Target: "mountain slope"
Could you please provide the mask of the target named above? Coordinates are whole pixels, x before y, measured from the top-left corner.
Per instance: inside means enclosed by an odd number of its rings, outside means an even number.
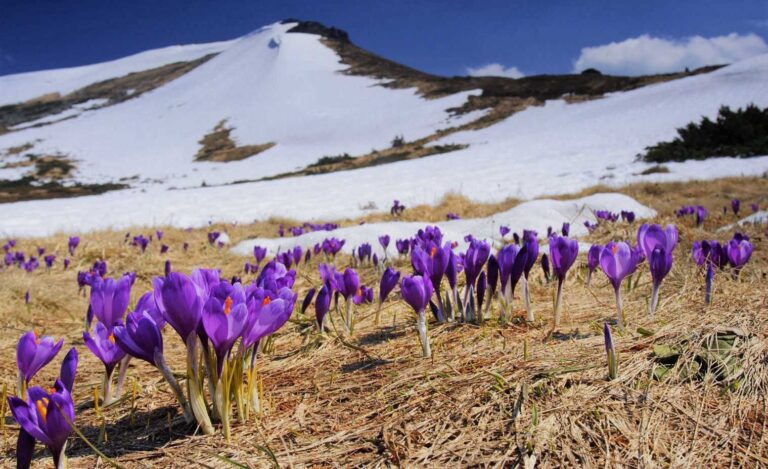
[[[225,183],[244,178],[259,178],[304,167],[327,155],[364,153],[374,148],[386,148],[397,134],[417,139],[469,117],[452,119],[444,110],[463,104],[468,93],[461,93],[437,100],[425,100],[411,90],[393,90],[377,86],[378,80],[336,73],[344,68],[335,53],[320,42],[320,36],[301,33],[286,34],[296,23],[286,23],[265,27],[230,44],[215,57],[175,80],[136,99],[82,113],[78,117],[46,126],[13,132],[0,137],[0,148],[34,144],[28,152],[67,155],[76,161],[78,182],[104,182],[137,175],[144,181],[185,187]],[[231,138],[238,146],[275,144],[256,158],[222,164],[194,162],[194,157],[200,149],[200,140],[222,123],[231,130]],[[0,179],[13,179],[21,169],[0,171]]]

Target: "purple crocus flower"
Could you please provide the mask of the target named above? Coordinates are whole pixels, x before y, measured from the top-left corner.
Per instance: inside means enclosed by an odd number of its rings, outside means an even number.
[[[88,323],[90,324],[91,316],[93,315],[110,330],[111,330],[118,321],[121,320],[128,306],[132,283],[130,275],[123,275],[120,279],[116,280],[109,278],[103,279],[100,277],[96,277],[91,284],[91,291],[89,304],[90,308]]]
[[[262,338],[272,334],[286,323],[292,314],[297,297],[288,287],[269,289],[257,286],[250,286],[247,291],[249,318],[243,333],[243,347],[249,347],[257,342]]]
[[[37,253],[38,257],[40,257],[44,255],[46,251],[47,250],[43,247],[37,247]]]
[[[658,302],[658,294],[661,283],[670,270],[673,262],[672,254],[662,247],[658,246],[653,249],[653,250],[648,258],[652,279],[653,279],[652,296],[649,306],[649,312],[651,315],[655,312]]]
[[[562,236],[569,236],[570,228],[570,223],[566,222],[564,222],[561,229]]]
[[[622,220],[626,221],[627,223],[631,224],[635,221],[636,217],[635,213],[632,211],[627,211],[623,210],[620,212]]]
[[[231,284],[227,281],[222,281],[213,288],[210,296],[203,308],[202,315],[202,324],[207,336],[211,341],[217,357],[217,376],[221,377],[224,363],[237,339],[241,336],[249,318],[249,313],[247,305],[245,292],[240,283]]]
[[[566,277],[567,272],[573,264],[577,257],[579,248],[577,241],[564,237],[555,236],[549,239],[549,245],[550,257],[554,273],[558,280],[557,293],[555,303],[555,327],[559,327],[560,321],[560,311],[562,291],[562,287]]]
[[[132,243],[133,246],[137,246],[141,249],[142,253],[145,252],[150,242],[150,239],[140,234],[134,237]]]
[[[638,259],[635,251],[625,242],[617,242],[610,241],[600,253],[599,262],[601,268],[608,278],[614,288],[616,300],[617,314],[617,322],[620,328],[624,327],[620,289],[623,279],[632,274],[635,270],[638,263]]]
[[[750,258],[753,251],[753,246],[751,242],[746,239],[737,239],[733,238],[725,248],[726,255],[730,264],[733,269],[733,276],[737,278],[741,270]]]
[[[204,285],[200,285],[184,274],[172,271],[167,277],[155,277],[153,280],[154,294],[157,306],[167,323],[171,325],[185,343],[192,333],[196,332],[202,316],[202,310],[204,303],[208,299],[202,296],[206,293]]]
[[[674,225],[667,225],[665,229],[656,224],[650,225],[644,224],[639,227],[637,235],[637,243],[645,258],[649,259],[652,252],[656,247],[660,247],[670,254],[674,251],[678,241],[678,231]]]
[[[489,300],[488,304],[490,305],[498,287],[499,271],[499,266],[497,258],[492,254],[488,257],[487,268],[487,277],[489,296]]]
[[[401,298],[413,308],[417,315],[417,328],[422,346],[423,356],[425,358],[431,357],[431,350],[427,333],[426,316],[425,311],[430,302],[433,291],[432,283],[428,278],[421,276],[416,275],[403,277],[400,283]]]
[[[358,258],[362,264],[366,260],[370,260],[372,252],[372,246],[368,243],[363,243],[358,247],[357,252]]]
[[[697,206],[696,208],[695,206],[696,225],[700,227],[703,226],[704,221],[707,215],[708,215],[708,211],[702,206]]]
[[[133,357],[143,360],[155,366],[159,365],[156,361],[157,354],[162,355],[163,349],[163,339],[160,328],[148,310],[138,310],[127,315],[125,325],[117,325],[113,330],[115,341],[122,350]]]
[[[700,266],[704,266],[706,262],[723,269],[728,263],[727,256],[722,247],[717,241],[713,240],[711,241],[703,240],[702,242],[694,241],[692,249],[692,257],[695,263]]]
[[[109,328],[100,322],[97,322],[91,335],[88,331],[83,331],[83,339],[85,344],[94,355],[101,360],[105,367],[107,379],[110,379],[113,371],[118,362],[125,356],[125,352],[116,344],[115,337]],[[120,325],[123,323],[119,322],[114,325]],[[108,399],[107,395],[104,400]]]
[[[24,295],[24,300],[26,305],[29,305],[30,301],[30,294],[29,290],[27,290]]]
[[[733,198],[731,202],[731,207],[734,214],[734,215],[738,215],[740,208],[740,200],[736,198]]]
[[[304,316],[305,312],[311,303],[314,297],[316,290],[314,287],[309,289],[303,300],[301,307],[300,312]]]
[[[486,289],[487,289],[487,276],[485,271],[482,271],[478,277],[477,284],[476,300],[477,300],[478,315],[481,319],[483,317],[482,310],[482,305],[484,301]]]
[[[69,238],[68,243],[68,251],[70,256],[74,256],[76,248],[79,246],[80,242],[80,238],[76,236],[73,236]]]
[[[391,239],[389,235],[383,235],[378,237],[378,241],[379,243],[382,247],[386,256],[386,251],[390,243],[390,239]]]
[[[360,281],[357,273],[354,269],[348,268],[342,273],[336,273],[335,276],[337,290],[345,299],[349,300],[357,293],[360,286]]]
[[[158,308],[155,300],[154,291],[150,290],[142,295],[137,302],[134,309],[134,312],[147,312],[153,319],[159,328],[162,329],[165,324],[165,320],[162,314]]]
[[[165,254],[168,252],[169,248],[169,246],[165,244],[162,244],[160,250],[160,254]]]
[[[291,252],[293,263],[298,266],[302,259],[303,250],[302,250],[301,246],[298,245],[293,248]]]
[[[396,248],[399,254],[402,255],[407,255],[409,251],[410,247],[410,241],[407,239],[400,239],[396,240]]]
[[[347,240],[340,240],[334,237],[325,239],[322,243],[322,248],[324,253],[333,257],[335,257],[338,252],[340,252],[346,241]]]
[[[391,267],[387,267],[383,273],[380,281],[379,288],[379,304],[383,304],[387,297],[391,292],[397,284],[400,278],[400,272],[395,270]]]
[[[207,238],[209,245],[215,245],[217,240],[221,237],[221,233],[217,231],[212,231],[207,233]]]
[[[464,269],[467,286],[474,288],[476,280],[482,269],[489,257],[490,253],[490,245],[483,241],[473,239],[470,243],[464,258]]]
[[[755,213],[759,211],[759,205],[756,203],[752,203],[751,205],[751,209],[753,213]]]
[[[528,280],[529,275],[531,270],[535,264],[539,253],[539,248],[537,236],[537,232],[532,230],[524,230],[522,240],[522,244],[525,252],[524,277],[523,287],[524,301],[527,313],[528,320],[532,322],[534,318],[533,312],[531,307]],[[556,235],[554,232],[552,235]]]
[[[189,247],[189,243],[188,242],[184,242],[182,246],[184,252],[188,252],[187,251]]]
[[[546,283],[549,283],[551,278],[551,269],[549,260],[549,256],[545,253],[541,255],[541,264],[542,270],[544,274]]]
[[[56,256],[52,254],[51,254],[44,256],[44,261],[47,269],[53,268],[52,267],[56,258]]]
[[[44,367],[54,358],[61,348],[63,344],[63,338],[55,343],[53,338],[49,336],[40,337],[36,330],[25,333],[21,336],[18,342],[16,350],[16,357],[20,380],[25,385]]]
[[[324,284],[318,293],[315,303],[316,322],[320,333],[324,333],[324,324],[326,315],[330,307],[332,292],[327,284]]]
[[[61,380],[56,380],[53,389],[47,391],[40,387],[32,387],[27,392],[27,401],[16,396],[8,398],[9,407],[16,421],[24,431],[20,436],[17,454],[18,467],[28,467],[31,461],[34,448],[34,441],[38,440],[46,446],[53,456],[54,467],[59,468],[66,467],[65,445],[72,429],[71,424],[75,419],[75,413],[74,406],[70,392]]]
[[[499,228],[499,232],[502,238],[503,238],[511,231],[509,227],[505,225],[501,225]]]
[[[364,303],[369,303],[367,304],[373,303],[374,299],[374,294],[373,289],[366,286],[361,286],[357,293],[353,298],[354,304],[358,305]]]
[[[415,271],[423,276],[429,278],[433,285],[433,289],[437,294],[438,306],[438,320],[444,323],[444,309],[440,295],[440,285],[448,265],[451,253],[451,247],[449,242],[442,247],[428,240],[423,246],[419,245],[415,246],[411,253],[411,259],[412,265]]]
[[[587,280],[587,286],[589,286],[591,281],[591,277],[594,271],[600,262],[600,256],[604,248],[603,246],[597,244],[593,244],[590,248],[587,255],[587,265],[588,269]]]

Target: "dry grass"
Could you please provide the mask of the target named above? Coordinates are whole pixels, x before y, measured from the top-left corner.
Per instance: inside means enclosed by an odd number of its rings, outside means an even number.
[[[537,268],[533,274],[532,291],[537,321],[530,326],[519,320],[504,328],[491,319],[482,325],[430,325],[435,359],[421,360],[411,313],[404,304],[390,300],[384,307],[382,326],[373,324],[374,306],[358,308],[359,323],[354,338],[317,341],[310,327],[311,319],[297,314],[278,335],[274,354],[261,358],[259,368],[267,395],[267,413],[261,420],[234,424],[231,444],[218,435],[206,438],[183,424],[172,395],[156,371],[134,361],[127,384],[136,383],[136,396],[103,411],[107,439],[97,446],[124,467],[265,467],[277,464],[287,467],[366,466],[498,466],[759,467],[768,465],[766,426],[768,371],[766,279],[768,259],[764,228],[748,228],[756,251],[738,282],[721,273],[716,277],[714,303],[708,308],[703,307],[703,279],[688,257],[692,240],[727,236],[691,227],[688,220],[678,224],[681,234],[675,266],[663,285],[660,308],[655,319],[645,315],[650,280],[645,265],[632,291],[625,293],[625,310],[630,326],[615,338],[619,352],[619,379],[608,382],[600,325],[614,314],[613,295],[602,274],[597,273],[591,290],[585,286],[583,265],[571,271],[565,292],[565,322],[556,334],[550,334],[552,285],[546,284]],[[15,269],[0,272],[0,324],[5,332],[0,340],[0,381],[12,389],[15,381],[14,346],[20,333],[35,327],[78,347],[82,361],[75,387],[79,429],[95,443],[102,424],[91,404],[93,388],[100,385],[102,367],[83,345],[81,336],[87,299],[76,292],[75,273],[99,258],[107,259],[111,273],[137,271],[134,300],[149,287],[150,278],[163,270],[157,241],[144,256],[123,242],[123,232],[102,232],[85,236],[73,269],[24,274]],[[705,184],[635,185],[622,191],[659,210],[658,223],[672,222],[671,211],[682,203],[703,203],[713,210],[735,195],[748,203],[768,193],[765,179],[730,179]],[[673,371],[661,382],[650,378],[657,363],[651,351],[656,344],[682,347],[677,369],[691,364],[699,345],[715,331],[736,327],[742,331],[733,353],[744,368],[723,382],[714,372],[686,380]],[[185,272],[196,266],[219,266],[227,276],[241,273],[243,259],[207,245],[204,231],[164,230],[174,268]],[[404,219],[444,219],[443,209],[466,217],[483,215],[515,205],[513,200],[493,206],[474,204],[459,196],[447,196],[438,209],[408,208]],[[281,219],[262,223],[225,227],[234,242],[255,235],[274,235]],[[69,451],[71,468],[98,467],[95,455],[82,441],[72,437]],[[16,429],[10,420],[1,436],[0,466],[12,466]],[[178,371],[184,365],[181,344],[173,330],[165,333],[170,365]],[[299,268],[297,287],[300,297],[319,282],[315,263]],[[41,240],[19,240],[26,252],[39,245],[62,253],[66,247],[65,235]],[[622,237],[635,230],[620,224],[598,229],[590,238],[597,241]],[[53,380],[58,359],[37,377],[37,384]],[[377,276],[370,267],[360,268],[363,283],[374,284]],[[48,467],[50,458],[39,449],[33,467]],[[27,310],[22,297],[28,289],[33,300]],[[731,220],[727,217],[707,224],[713,228]],[[186,255],[180,248],[185,240],[192,245]],[[639,326],[653,332],[650,337],[637,332]],[[401,270],[407,269],[405,260],[396,261]],[[370,216],[370,222],[387,216]]]

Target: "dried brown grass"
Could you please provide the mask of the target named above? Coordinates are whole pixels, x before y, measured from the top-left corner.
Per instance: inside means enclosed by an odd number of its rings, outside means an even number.
[[[760,467],[768,465],[766,426],[768,373],[766,277],[768,262],[764,228],[747,228],[755,245],[754,257],[737,282],[723,273],[716,276],[714,303],[707,309],[703,304],[703,278],[688,259],[692,240],[725,236],[677,220],[682,237],[673,270],[662,286],[662,299],[656,318],[645,315],[650,280],[644,265],[633,290],[624,294],[628,329],[615,335],[620,360],[618,380],[608,382],[601,322],[614,316],[613,295],[602,274],[597,272],[591,288],[585,287],[583,265],[570,272],[565,292],[565,322],[557,334],[550,334],[552,288],[535,268],[531,287],[537,321],[527,326],[520,311],[512,325],[500,328],[493,319],[482,325],[430,325],[434,359],[422,360],[413,325],[413,315],[402,302],[387,301],[380,328],[373,323],[374,306],[359,306],[355,337],[316,341],[310,318],[297,315],[277,336],[274,354],[260,358],[259,368],[267,396],[267,413],[261,420],[234,424],[231,444],[218,435],[207,437],[184,425],[169,389],[151,367],[133,362],[125,400],[103,411],[107,441],[98,442],[102,422],[91,405],[92,389],[100,384],[102,367],[83,345],[81,336],[87,299],[76,291],[75,272],[105,257],[113,274],[129,270],[137,271],[134,300],[149,287],[150,278],[163,270],[157,241],[144,256],[123,242],[123,232],[103,232],[86,235],[72,270],[23,274],[16,269],[0,272],[0,324],[5,332],[0,340],[0,381],[12,390],[15,378],[14,348],[17,337],[31,327],[66,339],[67,346],[76,346],[82,358],[74,396],[80,407],[76,423],[86,436],[123,467],[240,467],[415,466],[666,467]],[[678,378],[673,372],[661,382],[652,379],[654,345],[682,345],[681,363],[692,356],[690,350],[716,330],[736,327],[745,332],[736,349],[744,368],[739,376],[724,384],[712,372],[694,380]],[[620,190],[659,210],[658,223],[675,222],[669,213],[681,203],[703,203],[713,209],[734,195],[748,202],[768,194],[768,186],[763,179],[730,179],[701,184],[636,185]],[[166,229],[163,241],[172,247],[168,256],[177,270],[187,271],[196,266],[219,266],[227,276],[240,273],[244,259],[206,244],[204,230]],[[404,219],[441,220],[448,209],[469,218],[514,206],[514,200],[492,206],[471,203],[458,195],[447,196],[438,208],[416,207],[406,210]],[[273,236],[281,219],[251,225],[223,226],[234,241],[257,235]],[[82,441],[72,437],[69,452],[72,468],[105,466]],[[0,466],[12,467],[16,428],[10,420],[1,434]],[[636,228],[617,225],[599,228],[590,238],[598,242],[633,235]],[[175,332],[165,334],[171,368],[182,370],[184,353]],[[65,235],[39,240],[20,240],[20,247],[28,251],[39,245],[62,253],[66,247]],[[299,269],[297,285],[300,295],[319,283],[315,262]],[[37,377],[38,384],[53,380],[58,359]],[[371,268],[360,268],[364,284],[376,284],[376,275]],[[39,449],[33,467],[50,466],[50,458]],[[732,217],[714,218],[706,227],[721,226]],[[29,310],[24,306],[23,293],[29,289],[33,298]],[[639,326],[653,332],[649,337],[637,332]],[[192,245],[186,254],[180,248],[185,240]],[[131,383],[136,382],[136,399],[131,398]],[[395,263],[407,270],[404,258]],[[366,222],[387,217],[370,216]]]

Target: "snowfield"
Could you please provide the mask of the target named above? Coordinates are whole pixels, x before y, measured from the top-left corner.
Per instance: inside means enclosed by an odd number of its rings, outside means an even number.
[[[559,232],[564,222],[571,223],[570,236],[579,236],[588,234],[584,222],[596,223],[596,219],[593,212],[597,210],[606,210],[617,213],[623,210],[634,211],[638,219],[647,218],[655,216],[655,211],[622,194],[604,193],[567,201],[551,200],[545,199],[525,202],[511,209],[486,218],[454,220],[428,224],[439,226],[446,241],[457,241],[461,250],[468,244],[464,240],[465,235],[471,234],[476,238],[499,244],[502,238],[499,233],[499,226],[508,226],[512,231],[505,238],[512,239],[512,232],[522,233],[524,229],[535,229],[541,238],[545,238],[548,226]],[[395,240],[412,238],[419,229],[423,229],[427,223],[415,222],[388,222],[366,224],[337,229],[331,232],[321,231],[306,233],[296,237],[270,238],[258,238],[240,242],[233,248],[234,252],[243,255],[251,255],[254,246],[258,245],[266,248],[271,255],[300,246],[304,249],[310,248],[330,237],[346,240],[341,251],[349,253],[362,243],[370,243],[373,251],[380,257],[384,256],[384,252],[378,241],[378,237],[385,234],[390,235],[391,239],[387,254],[391,256],[397,255]]]
[[[391,90],[372,79],[343,75],[339,57],[311,34],[284,33],[292,26],[276,24],[229,43],[217,57],[178,79],[136,99],[103,109],[84,111],[75,119],[0,136],[1,148],[39,140],[33,151],[69,153],[78,160],[78,181],[101,182],[137,175],[148,181],[132,189],[79,198],[20,202],[1,206],[0,236],[43,236],[55,233],[163,225],[199,227],[211,222],[251,222],[277,216],[303,221],[330,221],[360,216],[375,211],[387,211],[395,198],[409,206],[434,203],[451,191],[481,202],[494,202],[513,197],[525,200],[576,192],[599,183],[613,189],[633,182],[705,180],[729,176],[758,175],[768,172],[768,156],[748,159],[725,158],[666,164],[667,173],[640,174],[652,165],[635,161],[645,147],[675,137],[675,129],[704,116],[715,117],[720,106],[768,105],[768,55],[755,57],[712,72],[575,104],[557,100],[518,113],[490,127],[451,135],[438,143],[467,143],[466,150],[361,169],[313,176],[227,185],[223,183],[280,173],[310,164],[322,156],[347,152],[354,155],[389,146],[390,139],[400,133],[410,140],[450,125],[445,109],[464,102],[467,92],[437,100],[423,100],[412,90]],[[273,148],[252,158],[233,163],[192,163],[200,137],[225,118],[240,145],[277,142]],[[546,214],[538,221],[534,213],[524,215],[528,227],[555,226],[562,222]],[[478,236],[489,221],[475,221]],[[0,170],[1,180],[18,171]],[[470,229],[461,222],[445,228]],[[224,186],[200,187],[202,182]]]
[[[381,81],[338,73],[345,68],[335,52],[321,43],[318,35],[286,32],[296,23],[271,25],[225,45],[219,55],[177,79],[139,97],[111,106],[83,113],[74,119],[0,136],[0,149],[35,142],[34,153],[71,155],[77,162],[77,181],[91,183],[111,182],[126,176],[140,175],[144,184],[186,188],[228,183],[245,179],[255,179],[301,169],[323,157],[348,153],[354,156],[389,147],[393,138],[400,134],[409,141],[432,134],[437,130],[466,122],[478,116],[451,117],[445,110],[461,105],[471,93],[461,93],[441,99],[424,100],[413,89],[393,90],[380,86]],[[233,129],[231,137],[240,145],[256,145],[274,142],[274,147],[248,159],[226,163],[194,162],[194,156],[202,146],[198,142],[223,120]]]
[[[112,61],[76,67],[32,72],[0,76],[0,106],[22,102],[52,93],[67,94],[94,83],[113,78],[121,77],[130,73],[142,71],[173,63],[194,60],[213,53],[218,53],[230,46],[235,41],[223,41],[214,43],[172,46],[143,52]]]

